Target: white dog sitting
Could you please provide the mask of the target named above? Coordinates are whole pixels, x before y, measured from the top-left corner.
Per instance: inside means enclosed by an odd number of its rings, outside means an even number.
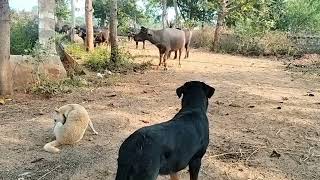
[[[54,119],[55,123],[54,128],[54,134],[56,138],[56,140],[46,144],[43,149],[48,152],[57,153],[61,151],[55,147],[60,145],[67,144],[74,144],[80,141],[82,138],[88,126],[88,124],[95,134],[98,134],[93,127],[93,125],[86,110],[83,106],[76,104],[70,104],[62,106],[58,109],[55,110],[55,115]]]

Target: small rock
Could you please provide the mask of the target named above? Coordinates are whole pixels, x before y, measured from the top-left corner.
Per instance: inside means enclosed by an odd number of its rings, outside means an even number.
[[[93,138],[91,137],[87,140],[89,141],[93,141]]]
[[[114,97],[118,95],[115,93],[111,93],[105,96],[108,97]]]
[[[284,101],[287,101],[288,99],[288,97],[282,97],[283,102]]]
[[[314,97],[315,95],[312,93],[308,93],[306,96]]]
[[[270,158],[274,158],[274,157],[278,158],[282,155],[280,154],[274,150],[273,151],[270,156]]]
[[[151,113],[144,111],[140,111],[144,114],[149,114]]]
[[[279,110],[283,108],[279,106],[280,107],[275,108],[278,109],[279,109]]]
[[[216,101],[215,103],[219,105],[223,105],[224,103],[220,101]]]
[[[229,104],[230,107],[242,107],[240,105],[233,103]]]
[[[143,120],[139,120],[142,122],[148,124],[149,122],[150,121]]]
[[[24,173],[17,175],[20,176],[26,176],[31,174],[31,172],[24,172]]]
[[[34,163],[44,160],[44,158],[40,158],[36,159],[30,162],[33,163]]]
[[[34,113],[34,115],[39,116],[46,114],[45,113],[41,111],[39,112]]]
[[[143,90],[143,93],[149,93],[145,90]]]
[[[247,107],[249,108],[254,108],[255,106],[254,105],[250,105],[250,106]]]
[[[112,75],[113,73],[107,69],[105,70],[105,74]]]
[[[102,78],[104,77],[104,74],[98,73],[97,72],[97,77]]]

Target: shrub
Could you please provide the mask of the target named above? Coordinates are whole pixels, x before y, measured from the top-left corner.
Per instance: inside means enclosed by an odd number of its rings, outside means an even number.
[[[79,77],[75,77],[71,79],[65,79],[60,81],[54,80],[50,80],[44,77],[41,77],[39,81],[32,87],[31,86],[30,92],[34,94],[42,96],[46,98],[50,98],[58,94],[63,93],[68,93],[72,92],[73,88],[86,86],[87,84],[87,82],[83,79]]]
[[[84,46],[77,44],[70,44],[66,46],[66,51],[71,54],[74,58],[79,59],[84,63],[85,67],[93,71],[102,73],[107,69],[114,72],[118,72],[123,73],[129,71],[145,70],[149,68],[152,64],[149,62],[140,64],[136,63],[134,63],[134,59],[132,55],[127,51],[123,49],[119,49],[117,61],[116,63],[111,62],[110,59],[111,53],[108,47],[102,46],[96,47],[94,51],[90,52],[91,53],[86,52]]]
[[[276,32],[270,32],[266,33],[260,41],[261,44],[264,48],[264,55],[268,55],[279,56],[277,55],[284,56],[294,56],[300,54],[300,51],[298,47],[288,38],[287,33],[274,31]]]
[[[191,47],[196,48],[205,48],[210,49],[211,45],[212,47],[213,42],[214,28],[208,27],[206,27],[200,30],[197,30],[193,31],[193,33],[191,41]]]
[[[17,13],[15,12],[11,12],[11,22],[10,47],[11,54],[16,55],[24,55],[29,54],[32,49],[35,45],[38,39],[38,22],[37,18],[30,13],[22,12]]]

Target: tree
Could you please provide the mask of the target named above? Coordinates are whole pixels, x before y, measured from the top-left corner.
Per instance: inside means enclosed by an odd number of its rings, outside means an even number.
[[[285,15],[283,15],[280,19],[280,23],[278,23],[280,29],[296,33],[300,32],[307,33],[319,33],[320,31],[320,1],[318,0],[303,0],[305,1],[297,0],[288,0],[287,3]]]
[[[226,16],[227,16],[232,12],[238,9],[247,4],[251,1],[249,0],[218,0],[218,10],[217,21],[215,29],[213,45],[213,51],[217,51],[218,49],[219,42],[220,38],[221,30],[224,24]]]
[[[118,57],[118,51],[117,34],[117,0],[112,0],[111,3],[111,9],[110,26],[110,32],[111,50],[111,63],[112,61],[115,65],[116,64]]]
[[[162,24],[163,30],[166,26],[167,20],[166,16],[167,18],[167,0],[163,0],[161,1],[162,3]]]
[[[13,92],[13,84],[12,71],[10,61],[10,14],[9,1],[7,0],[0,0],[0,47],[1,45],[0,52],[0,96],[11,95]]]
[[[181,26],[180,22],[180,18],[178,10],[178,7],[177,0],[173,0],[173,2],[175,13],[175,25],[176,27],[180,27]]]
[[[86,0],[85,3],[85,8],[86,24],[86,30],[87,34],[86,37],[87,51],[92,51],[94,48],[93,40],[94,36],[93,31],[93,13],[92,0]]]
[[[127,34],[130,28],[134,27],[134,22],[138,23],[139,24],[143,24],[148,18],[149,20],[149,15],[146,13],[136,5],[136,0],[118,0],[117,5],[118,9],[117,10],[118,32]],[[94,16],[99,19],[99,24],[102,26],[106,25],[106,23],[109,23],[111,12],[111,1],[109,0],[96,0],[94,1],[93,2],[94,12]]]
[[[70,15],[70,11],[68,5],[68,0],[55,0],[56,4],[55,16],[57,17],[58,21],[67,20]]]
[[[167,6],[170,7],[174,7],[174,9],[177,3],[177,7],[176,14],[178,10],[180,13],[178,19],[181,16],[184,21],[186,26],[198,26],[200,21],[203,25],[205,22],[210,23],[214,22],[214,16],[217,8],[216,7],[216,0],[202,0],[198,1],[182,0],[167,0]],[[152,2],[156,0],[150,0]]]

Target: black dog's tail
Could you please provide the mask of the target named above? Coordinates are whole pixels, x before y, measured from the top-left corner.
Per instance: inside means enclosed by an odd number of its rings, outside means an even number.
[[[158,156],[154,155],[160,153],[156,152],[159,149],[152,146],[152,139],[142,132],[137,131],[131,135],[124,141],[119,150],[118,165],[116,180],[128,180],[132,177],[139,178],[139,180],[149,179],[153,179],[152,176],[155,176],[153,171],[158,169],[154,166],[158,166],[157,161],[159,162]]]
[[[129,166],[120,166],[118,165],[117,173],[116,175],[116,179],[114,180],[129,180],[130,178],[130,171],[131,167]]]

